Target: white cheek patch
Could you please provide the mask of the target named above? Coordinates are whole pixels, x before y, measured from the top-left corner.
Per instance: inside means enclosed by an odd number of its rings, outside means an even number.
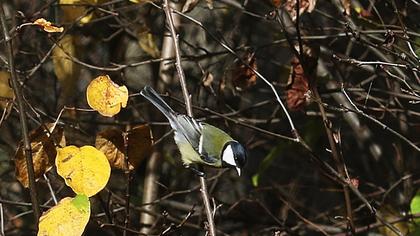
[[[234,157],[233,151],[231,145],[227,145],[227,146],[223,152],[222,156],[222,160],[227,163],[233,166],[236,166],[236,163]]]

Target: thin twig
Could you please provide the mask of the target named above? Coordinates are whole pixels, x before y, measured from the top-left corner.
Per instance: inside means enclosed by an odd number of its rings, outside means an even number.
[[[129,143],[128,137],[128,133],[127,133],[129,126],[126,126],[126,132],[123,132],[124,153],[124,174],[126,178],[127,183],[126,181],[125,197],[126,201],[125,208],[125,214],[124,225],[123,236],[126,236],[128,231],[127,232],[127,228],[129,228],[130,220],[130,209],[129,205],[130,201],[130,194],[131,190],[130,186],[131,180],[131,172],[129,164],[128,149],[128,141]]]
[[[38,220],[41,214],[38,199],[36,187],[35,176],[32,156],[31,145],[28,133],[28,126],[27,122],[23,96],[17,76],[15,69],[13,54],[13,49],[12,40],[10,37],[5,17],[4,5],[4,1],[1,1],[0,12],[0,19],[3,30],[3,34],[6,50],[7,48],[8,62],[9,69],[11,76],[11,81],[12,87],[16,96],[19,112],[19,116],[24,146],[24,150],[25,158],[27,169],[29,182],[29,186],[30,194],[36,225],[38,224]]]
[[[51,185],[50,181],[47,175],[45,173],[43,176],[46,182],[51,195],[53,201],[55,205],[57,205],[57,201],[58,202],[53,189]]]
[[[308,69],[308,65],[306,64],[305,55],[303,49],[303,44],[300,33],[299,16],[300,5],[300,1],[297,0],[295,9],[296,13],[296,21],[295,25],[296,33],[297,38],[299,47],[299,52],[294,49],[294,45],[292,41],[288,40],[290,46],[296,57],[299,61],[303,69],[304,76],[307,76],[309,80],[314,82],[310,83],[310,89],[316,100],[321,101],[317,86],[316,81],[311,78],[311,73]],[[324,108],[320,102],[318,105],[321,115],[334,161],[339,174],[346,179],[350,178],[346,175],[345,167],[345,163],[341,154],[337,148],[337,143],[334,141],[333,134],[329,126],[330,122],[327,116]],[[350,229],[354,234],[354,227],[355,229],[352,213],[351,201],[350,196],[348,185],[347,183],[342,183],[346,208],[346,212],[349,225]],[[280,19],[279,20],[283,27],[286,38],[290,38],[289,33],[284,26],[284,25]]]
[[[178,36],[176,33],[174,25],[170,6],[168,0],[165,0],[163,6],[166,17],[167,22],[169,27],[175,49],[176,62],[175,64],[178,74],[183,94],[184,100],[186,106],[187,114],[191,117],[193,117],[191,102],[187,87],[185,75],[182,68],[181,61],[180,50],[178,42]],[[215,236],[216,234],[214,221],[210,203],[209,199],[209,195],[207,189],[207,185],[204,177],[199,177],[201,186],[200,191],[202,196],[206,214],[208,222],[208,231],[210,236]]]
[[[3,206],[1,202],[0,204],[0,234],[1,236],[5,236],[4,227],[4,219]]]

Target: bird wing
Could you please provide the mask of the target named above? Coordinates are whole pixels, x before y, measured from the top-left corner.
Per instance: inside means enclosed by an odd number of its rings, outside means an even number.
[[[176,131],[181,135],[190,143],[193,148],[199,155],[201,159],[207,163],[213,163],[217,162],[217,157],[214,157],[207,152],[203,145],[204,137],[202,133],[203,127],[201,123],[190,117],[186,115],[176,115]],[[206,140],[207,142],[212,140]]]

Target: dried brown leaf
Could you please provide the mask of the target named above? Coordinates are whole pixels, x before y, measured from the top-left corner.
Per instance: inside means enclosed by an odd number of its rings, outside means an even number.
[[[351,0],[341,0],[342,6],[343,4],[344,10],[346,15],[350,15],[351,13]]]
[[[65,146],[65,139],[63,129],[57,126],[53,131],[54,123],[48,123],[30,132],[29,136],[31,143],[32,155],[35,174],[35,178],[38,179],[50,169],[54,164],[54,160],[56,156],[56,148],[55,141],[61,146]],[[23,142],[21,141],[19,144],[17,151],[15,155],[15,170],[17,179],[21,182],[24,187],[29,187],[29,182],[27,172],[27,167],[24,152]],[[49,135],[52,130],[52,136]]]
[[[297,57],[294,57],[291,62],[291,70],[289,80],[290,87],[287,91],[287,98],[286,100],[288,108],[292,110],[300,110],[304,108],[310,101],[310,84],[315,77],[317,64],[319,53],[319,47],[318,47],[304,43],[303,46],[303,57],[305,62],[305,66],[307,71],[304,74],[304,69],[301,63]],[[295,50],[299,50],[297,45]]]
[[[290,110],[300,110],[305,106],[306,102],[306,95],[309,90],[308,78],[304,75],[302,66],[297,58],[292,59],[292,67],[289,79],[292,83],[290,88],[287,91],[287,100],[286,98],[287,105]]]
[[[256,75],[250,68],[245,65],[241,64],[237,66],[236,67],[232,72],[232,82],[235,88],[239,90],[244,90],[248,89],[252,87],[256,84],[257,80],[257,76]],[[256,58],[254,53],[248,53],[246,56],[245,60],[256,72],[257,68],[257,63]]]
[[[50,33],[63,32],[64,30],[64,28],[63,27],[59,27],[52,25],[52,23],[48,21],[43,18],[39,18],[33,22],[33,24],[38,25],[44,28],[43,29],[43,30]]]
[[[301,0],[300,2],[299,11],[299,15],[300,15],[306,12],[310,13],[311,12],[315,9],[316,1],[317,0]],[[296,7],[297,1],[295,0],[287,0],[284,5],[285,10],[289,13],[293,21],[297,20],[296,19],[297,14],[296,13]]]
[[[124,135],[121,130],[113,129],[108,129],[98,133],[95,143],[96,148],[104,153],[113,168],[124,169],[125,165],[125,158]],[[152,138],[149,126],[145,125],[141,125],[129,130],[127,135],[128,143],[128,153],[129,169],[132,170],[139,166],[142,161],[148,156],[150,155],[152,148]]]

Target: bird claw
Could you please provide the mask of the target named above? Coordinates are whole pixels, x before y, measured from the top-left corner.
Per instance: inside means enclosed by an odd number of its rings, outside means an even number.
[[[201,171],[200,171],[194,167],[190,166],[191,165],[184,164],[184,167],[190,170],[195,174],[200,177],[204,177],[205,175],[205,173]]]

